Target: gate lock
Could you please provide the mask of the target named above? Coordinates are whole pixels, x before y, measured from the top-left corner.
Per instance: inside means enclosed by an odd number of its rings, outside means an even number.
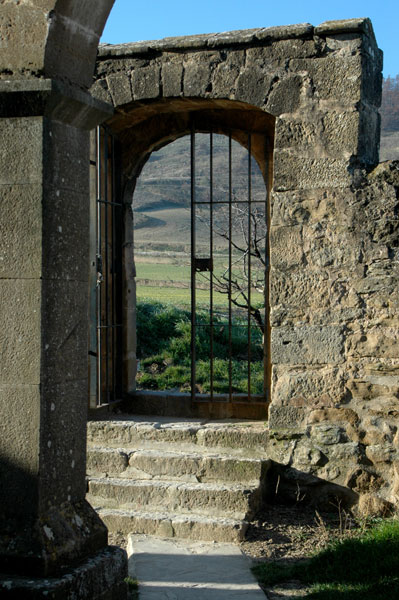
[[[212,272],[213,270],[213,259],[211,258],[198,258],[194,257],[194,268],[196,272],[205,272],[207,271]]]

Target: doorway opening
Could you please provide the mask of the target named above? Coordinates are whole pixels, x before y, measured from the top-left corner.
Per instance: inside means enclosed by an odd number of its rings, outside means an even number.
[[[155,390],[190,394],[192,403],[259,406],[258,415],[267,408],[269,384],[268,272],[269,242],[268,166],[266,158],[259,167],[252,150],[256,146],[258,158],[263,145],[265,156],[267,145],[264,134],[248,131],[217,133],[196,127],[193,121],[190,133],[151,154],[137,181],[133,199],[135,230],[135,255],[137,279],[137,352],[138,360],[137,387],[141,390]]]

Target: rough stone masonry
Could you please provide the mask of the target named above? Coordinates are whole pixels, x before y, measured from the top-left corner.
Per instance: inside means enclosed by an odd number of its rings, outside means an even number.
[[[92,95],[115,106],[115,114],[107,123],[122,142],[122,161],[130,202],[135,179],[151,151],[189,131],[190,116],[220,125],[218,131],[252,126],[272,143],[272,153],[259,161],[265,177],[270,176],[270,358],[271,366],[268,455],[273,458],[283,493],[296,497],[304,495],[320,501],[358,503],[361,513],[386,513],[399,502],[399,336],[398,332],[399,218],[399,163],[378,163],[382,57],[368,19],[326,22],[315,28],[309,24],[100,47]]]

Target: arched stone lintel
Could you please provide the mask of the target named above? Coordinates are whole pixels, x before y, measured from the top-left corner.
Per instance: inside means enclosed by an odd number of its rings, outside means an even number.
[[[193,121],[197,131],[231,134],[234,139],[246,148],[248,143],[247,131],[252,133],[252,154],[257,161],[266,180],[266,162],[270,159],[273,151],[275,118],[258,108],[245,103],[236,102],[229,100],[175,99],[143,104],[133,107],[131,112],[118,113],[108,121],[108,125],[121,140],[124,150],[122,159],[124,172],[127,177],[138,176],[150,153],[179,138],[190,133]]]

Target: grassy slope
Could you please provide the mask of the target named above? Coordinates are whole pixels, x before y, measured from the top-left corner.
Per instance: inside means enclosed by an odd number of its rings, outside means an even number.
[[[268,586],[295,579],[311,585],[311,591],[307,598],[314,600],[395,600],[399,598],[399,520],[391,519],[382,522],[357,536],[332,543],[328,548],[318,553],[307,561],[295,564],[285,565],[276,562],[260,564],[253,568],[255,574],[263,585]]]

